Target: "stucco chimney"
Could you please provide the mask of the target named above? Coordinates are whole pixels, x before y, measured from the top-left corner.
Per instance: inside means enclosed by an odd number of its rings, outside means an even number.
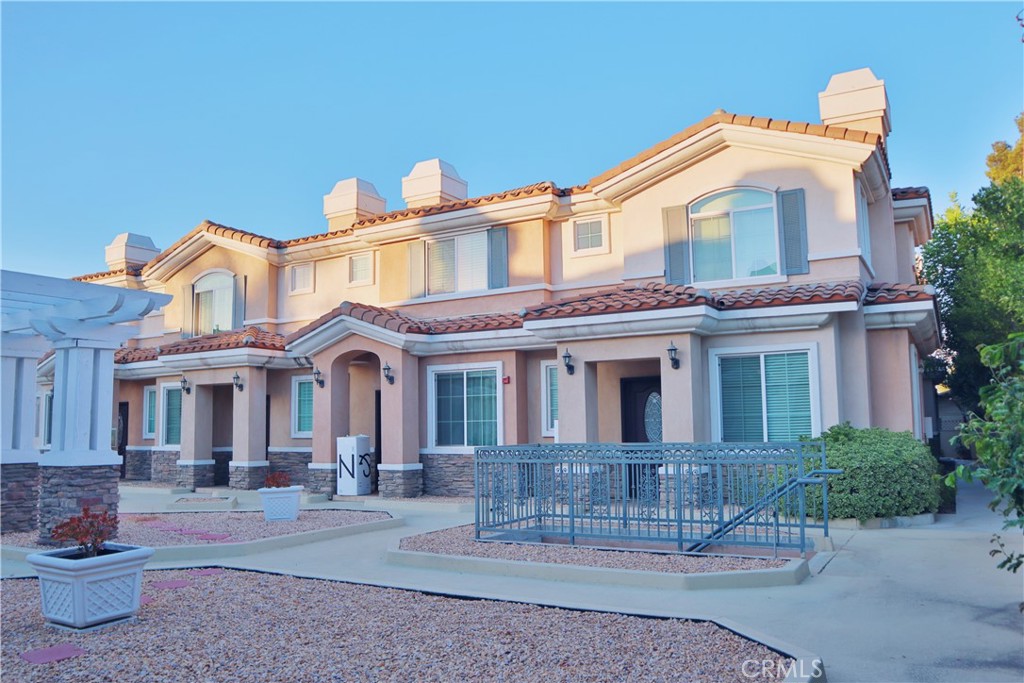
[[[117,235],[111,243],[105,247],[105,260],[110,271],[124,269],[130,266],[141,266],[153,259],[160,253],[149,236],[125,232]]]
[[[417,162],[409,175],[402,178],[402,190],[403,198],[409,208],[434,205],[445,202],[461,200],[468,198],[468,184],[458,174],[454,167],[438,158]]]
[[[348,229],[357,221],[386,211],[386,200],[380,196],[372,183],[358,178],[351,178],[338,181],[330,193],[324,196],[323,211],[328,221],[329,231]]]
[[[824,92],[819,93],[819,106],[822,124],[833,125],[880,134],[884,141],[892,129],[889,107],[884,81],[877,79],[869,67],[837,74],[832,76]]]

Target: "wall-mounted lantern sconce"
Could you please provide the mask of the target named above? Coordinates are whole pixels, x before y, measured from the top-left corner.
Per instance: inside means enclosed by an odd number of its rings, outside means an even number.
[[[314,382],[318,387],[323,388],[325,384],[325,380],[323,378],[323,374],[318,368],[314,368],[313,377]]]
[[[239,392],[243,391],[244,385],[240,377],[236,371],[232,379],[233,385]]]
[[[569,375],[573,375],[575,370],[575,366],[572,362],[573,358],[571,354],[567,348],[562,357],[566,370]]]
[[[393,385],[395,381],[395,378],[392,372],[390,365],[386,362],[382,368],[382,372],[385,379],[389,384]]]
[[[678,350],[674,343],[670,341],[670,345],[667,349],[667,351],[671,366],[672,369],[679,369],[680,365],[680,361],[678,357]]]
[[[186,394],[191,394],[191,388],[190,384],[184,375],[182,375],[180,382],[181,387],[182,391]]]

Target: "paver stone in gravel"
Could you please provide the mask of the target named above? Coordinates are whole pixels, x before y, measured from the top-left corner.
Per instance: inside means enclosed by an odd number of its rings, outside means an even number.
[[[187,580],[170,580],[168,581],[160,581],[151,583],[149,587],[162,590],[177,589],[189,586],[190,582]]]
[[[66,643],[50,647],[31,650],[20,654],[21,658],[33,664],[42,664],[54,662],[82,655],[87,653],[87,651],[72,644]]]
[[[151,596],[147,595],[141,595],[140,600],[140,605],[145,605],[154,602],[155,598]]]

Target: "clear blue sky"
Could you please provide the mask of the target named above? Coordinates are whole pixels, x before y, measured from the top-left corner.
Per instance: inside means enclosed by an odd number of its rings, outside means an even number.
[[[986,183],[984,161],[993,140],[1016,140],[1013,118],[1024,106],[1024,64],[1017,3],[580,4],[127,4],[2,3],[2,267],[65,277],[104,269],[103,248],[120,231],[138,231],[165,248],[205,218],[281,239],[325,231],[321,200],[337,180],[357,175],[372,182],[393,208],[402,208],[400,180],[418,160],[439,156],[456,166],[474,196],[550,179],[563,186],[580,183],[721,108],[732,112],[817,122],[817,96],[833,73],[868,66],[887,84],[892,110],[891,160],[894,186],[928,185],[938,211],[947,206],[951,190],[965,199]]]

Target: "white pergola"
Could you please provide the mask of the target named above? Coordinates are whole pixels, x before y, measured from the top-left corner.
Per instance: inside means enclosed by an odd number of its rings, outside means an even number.
[[[2,464],[38,463],[53,466],[119,465],[120,457],[110,448],[113,401],[113,352],[138,332],[132,323],[167,304],[172,296],[3,270],[0,275],[0,385],[2,389],[2,448],[0,458]],[[52,449],[42,460],[34,444],[36,368],[39,359],[51,346],[55,352]]]

